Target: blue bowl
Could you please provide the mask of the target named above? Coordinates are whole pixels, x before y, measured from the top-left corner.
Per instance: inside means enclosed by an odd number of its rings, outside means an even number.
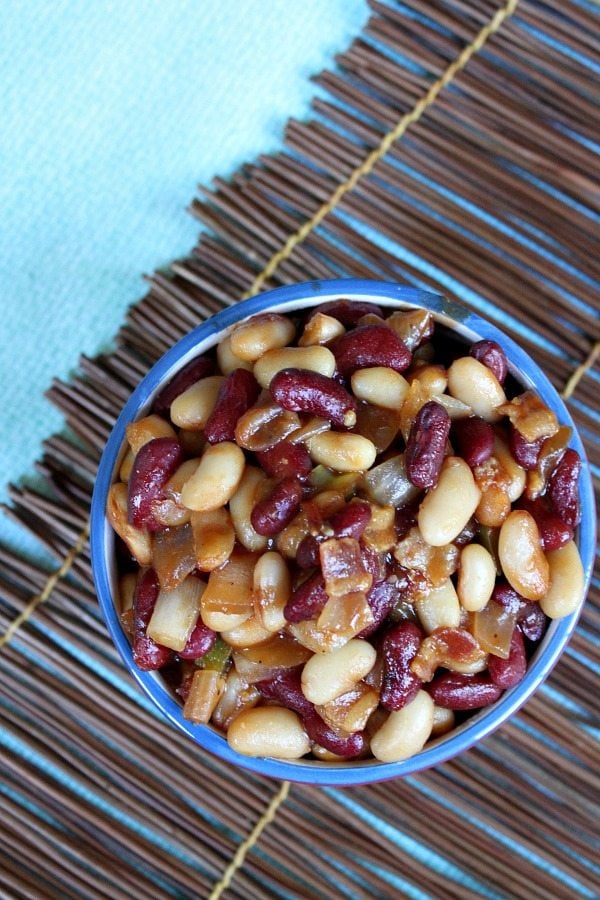
[[[271,758],[249,758],[233,751],[222,734],[209,725],[194,725],[183,718],[179,701],[158,673],[140,671],[134,664],[129,641],[121,626],[115,603],[117,579],[114,535],[105,515],[107,495],[125,451],[127,424],[146,414],[158,390],[190,359],[214,346],[231,327],[248,317],[268,310],[286,312],[341,298],[371,300],[385,307],[397,308],[425,307],[431,311],[436,321],[450,328],[469,342],[490,338],[502,345],[510,362],[510,372],[526,388],[532,388],[556,414],[560,422],[573,428],[572,446],[584,461],[580,483],[582,518],[578,531],[578,543],[588,588],[594,560],[596,519],[592,484],[583,446],[569,413],[552,384],[532,359],[513,341],[494,326],[462,306],[435,294],[396,284],[369,280],[349,279],[311,282],[279,288],[226,308],[187,334],[156,363],[128,400],[115,425],[100,462],[91,508],[91,554],[96,588],[106,624],[129,672],[170,722],[206,750],[223,760],[263,775],[303,783],[340,786],[372,783],[412,774],[450,759],[491,734],[521,707],[546,678],[558,660],[575,627],[579,612],[552,622],[530,662],[525,678],[492,706],[480,711],[449,733],[430,742],[420,753],[405,761],[390,763],[368,760],[343,763],[312,760],[285,761]]]

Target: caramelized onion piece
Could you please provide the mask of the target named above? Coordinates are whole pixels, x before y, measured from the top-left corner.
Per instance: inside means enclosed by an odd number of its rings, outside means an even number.
[[[558,424],[556,416],[541,400],[534,392],[528,390],[497,408],[500,413],[507,416],[512,424],[528,443],[543,438],[552,437],[558,430]]]
[[[423,681],[427,682],[431,681],[438,667],[443,667],[449,670],[466,674],[471,674],[486,658],[486,652],[482,649],[474,636],[464,628],[438,628],[430,635],[424,639],[410,667],[411,671]]]
[[[369,498],[381,505],[398,507],[404,505],[420,494],[420,489],[414,486],[407,477],[404,454],[399,454],[388,459],[370,469],[364,476],[364,487]]]
[[[379,702],[379,693],[363,681],[356,684],[351,690],[324,704],[315,706],[316,711],[330,728],[350,733],[363,731],[371,715],[377,707]]]
[[[366,592],[370,589],[372,582],[372,576],[365,568],[359,542],[352,538],[333,538],[323,542],[319,548],[320,563],[325,583],[326,592],[330,597],[344,595],[357,592]]]
[[[392,410],[383,408],[361,400],[357,408],[357,420],[353,431],[369,439],[374,445],[378,453],[385,451],[393,442],[399,430],[399,421]]]
[[[320,614],[317,623],[318,628],[328,634],[334,634],[340,636],[344,641],[348,641],[360,633],[374,622],[374,616],[365,594],[361,592],[353,592],[345,595],[333,596],[328,600]]]
[[[280,633],[263,643],[249,648],[237,650],[233,655],[234,664],[237,672],[250,684],[273,677],[283,670],[291,669],[304,664],[311,657],[312,653],[292,636],[285,633]]]
[[[216,671],[199,669],[194,673],[190,688],[183,709],[183,718],[198,724],[205,724],[209,722],[216,706],[225,689],[225,679]]]
[[[202,618],[207,626],[217,631],[226,631],[237,627],[250,618],[253,612],[253,572],[257,557],[253,554],[236,548],[225,564],[211,571],[206,590],[202,598]]]
[[[258,690],[244,679],[233,667],[227,675],[224,691],[213,713],[211,721],[219,728],[226,730],[234,719],[242,710],[256,706],[261,696]]]
[[[473,615],[473,633],[480,645],[485,651],[503,659],[508,659],[512,635],[517,618],[517,610],[500,604],[491,599],[486,607]]]
[[[191,526],[187,524],[180,527],[163,529],[153,536],[153,564],[162,588],[171,589],[178,585],[194,570],[196,563],[194,544],[194,538]]]

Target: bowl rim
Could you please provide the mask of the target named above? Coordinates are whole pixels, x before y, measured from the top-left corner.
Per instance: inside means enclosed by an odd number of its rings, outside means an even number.
[[[91,503],[90,544],[93,575],[101,609],[112,639],[130,673],[147,696],[175,727],[193,739],[198,745],[224,761],[265,776],[302,783],[335,786],[348,786],[378,782],[409,775],[442,763],[463,752],[493,732],[516,713],[549,675],[573,633],[590,584],[595,552],[595,504],[590,471],[582,441],[565,403],[542,370],[516,342],[493,324],[459,303],[432,292],[385,281],[352,278],[310,281],[277,288],[227,306],[185,335],[154,364],[126,402],[109,436],[99,464]],[[429,743],[422,751],[406,760],[387,764],[374,760],[327,763],[316,760],[287,760],[241,756],[230,747],[224,736],[210,726],[196,725],[182,718],[182,709],[156,673],[141,671],[134,665],[130,643],[122,628],[113,598],[113,570],[108,558],[113,536],[105,514],[106,499],[125,440],[125,427],[147,407],[161,385],[198,352],[198,345],[226,331],[243,319],[276,308],[282,312],[341,298],[371,300],[393,307],[426,307],[440,321],[470,340],[489,339],[499,342],[507,353],[510,371],[523,383],[529,383],[564,424],[574,429],[569,446],[577,450],[582,460],[580,487],[582,518],[577,540],[585,574],[584,601],[572,615],[551,623],[541,651],[533,654],[525,679],[508,691],[492,706],[481,710],[452,732]]]

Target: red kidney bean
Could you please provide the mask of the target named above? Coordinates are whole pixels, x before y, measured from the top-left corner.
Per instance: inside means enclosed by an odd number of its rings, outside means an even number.
[[[495,685],[503,689],[511,688],[521,681],[527,670],[527,660],[524,641],[519,627],[515,627],[512,635],[508,659],[502,659],[490,653],[488,661],[488,669],[491,680]]]
[[[147,568],[140,572],[136,583],[133,600],[133,612],[132,625],[134,633],[144,632],[149,622],[155,606],[159,593],[160,587],[157,575],[153,568]]]
[[[167,665],[173,661],[174,657],[173,651],[168,648],[158,644],[154,640],[144,633],[134,637],[132,645],[133,656],[135,664],[142,670],[147,671],[157,670]]]
[[[332,516],[328,523],[333,532],[333,537],[338,538],[352,538],[359,540],[370,521],[371,517],[371,508],[369,502],[359,500],[350,503]]]
[[[287,621],[295,623],[310,619],[320,613],[329,599],[322,574],[319,570],[311,576],[293,591],[292,595],[284,610],[284,616]]]
[[[483,364],[491,370],[500,384],[503,384],[507,374],[508,368],[507,359],[504,351],[498,343],[492,340],[481,340],[472,345],[469,352],[471,356]]]
[[[517,623],[522,633],[527,639],[533,643],[539,642],[546,631],[547,619],[538,602],[523,599],[519,606],[519,610],[517,614]]]
[[[193,360],[181,369],[159,393],[155,399],[151,411],[159,415],[168,415],[173,401],[188,388],[198,381],[212,374],[214,370],[214,362],[206,357],[201,356]]]
[[[524,599],[520,594],[505,581],[501,581],[496,583],[491,596],[491,600],[499,604],[511,612],[517,612],[521,603]]]
[[[235,440],[235,427],[239,418],[253,405],[260,393],[260,387],[251,371],[243,369],[236,369],[227,376],[220,389],[215,405],[203,431],[210,444]]]
[[[363,732],[356,732],[346,736],[339,733],[330,728],[318,714],[315,710],[312,715],[304,715],[303,722],[307,733],[310,739],[320,746],[339,756],[349,759],[357,757],[364,753],[367,747],[367,743]]]
[[[417,524],[417,519],[419,507],[423,497],[420,495],[396,509],[395,520],[395,529],[398,541],[402,540],[407,534],[409,530]]]
[[[296,553],[296,562],[299,567],[304,570],[314,568],[320,566],[319,547],[320,541],[316,536],[309,534],[304,537],[298,546]]]
[[[276,701],[286,708],[291,709],[302,717],[309,715],[314,711],[314,704],[305,697],[302,691],[300,670],[298,668],[291,670],[284,670],[271,677],[255,683],[263,698]]]
[[[455,710],[469,710],[485,707],[497,701],[503,693],[503,689],[491,681],[486,675],[468,675],[452,672],[448,672],[438,676],[428,685],[427,689],[435,704],[444,708]]]
[[[133,616],[132,621],[133,635],[132,648],[134,661],[139,668],[145,671],[156,670],[170,663],[174,657],[173,651],[158,644],[145,633],[154,609],[159,592],[159,582],[154,569],[149,568],[140,573],[136,585],[133,601]]]
[[[298,670],[287,670],[271,678],[257,683],[256,686],[264,698],[277,701],[283,706],[294,711],[302,718],[305,729],[310,739],[331,752],[346,758],[353,758],[364,752],[366,744],[363,732],[357,732],[347,736],[342,736],[331,729],[321,718],[316,711],[313,703],[306,699],[301,689],[301,676]]]
[[[542,496],[532,500],[528,500],[524,497],[520,499],[519,507],[529,512],[537,523],[543,550],[550,551],[558,549],[570,541],[573,537],[573,530],[553,511],[546,497]]]
[[[289,524],[298,511],[303,497],[303,490],[299,481],[294,478],[283,480],[276,485],[268,496],[256,504],[251,513],[251,522],[254,529],[257,533],[266,536],[274,536]]]
[[[177,439],[165,437],[153,439],[142,446],[135,457],[128,484],[128,514],[129,522],[136,527],[156,531],[162,527],[154,518],[152,507],[154,502],[163,498],[164,487],[184,459],[183,449]]]
[[[380,581],[371,588],[366,597],[369,606],[373,616],[373,623],[361,631],[357,636],[364,639],[375,633],[383,623],[392,609],[398,597],[398,591],[395,585],[385,581]]]
[[[410,669],[410,665],[418,650],[422,640],[422,634],[419,628],[412,622],[405,622],[396,626],[387,633],[382,644],[382,653],[384,666],[382,687],[380,701],[383,707],[391,711],[400,709],[409,703],[416,695],[422,686],[422,682]]]
[[[448,412],[437,401],[428,401],[418,412],[411,427],[406,449],[405,458],[407,476],[411,483],[420,488],[429,488],[437,484],[443,462],[446,444],[450,430],[451,422]]]
[[[521,466],[528,471],[534,471],[537,467],[537,463],[541,448],[546,438],[541,437],[534,441],[526,441],[522,434],[511,424],[509,427],[509,448],[515,461]]]
[[[279,371],[273,378],[270,385],[270,392],[275,402],[285,409],[296,412],[304,412],[327,419],[334,425],[341,428],[351,428],[356,422],[357,403],[344,387],[332,379],[320,373],[304,369],[289,368]]]
[[[178,653],[180,658],[188,660],[200,658],[210,651],[215,643],[217,635],[213,630],[209,628],[199,619],[196,625],[192,631],[184,649]]]
[[[312,471],[312,460],[305,444],[290,444],[286,441],[282,441],[267,450],[261,450],[256,454],[256,458],[263,469],[271,478],[296,478],[300,481],[305,481]]]
[[[534,601],[528,601],[519,594],[506,582],[501,581],[496,584],[491,599],[511,611],[516,613],[516,621],[525,637],[532,642],[538,642],[545,632],[547,619],[538,603]]]
[[[565,452],[549,479],[547,494],[554,512],[571,528],[576,527],[579,523],[581,515],[578,487],[579,476],[581,468],[581,461],[578,453],[569,447]]]
[[[493,452],[494,446],[494,432],[491,424],[476,415],[460,419],[456,419],[452,424],[451,440],[458,453],[467,463],[472,468],[483,463],[489,459]]]
[[[355,325],[358,320],[366,315],[372,314],[383,317],[383,310],[375,304],[361,301],[351,301],[346,299],[342,299],[324,303],[312,309],[309,313],[307,320],[308,322],[315,314],[320,313],[335,318],[345,326],[350,326]]]
[[[345,377],[350,375],[358,369],[367,367],[382,366],[388,367],[400,372],[404,371],[410,364],[412,355],[404,343],[395,333],[392,329],[384,325],[365,325],[357,327],[338,338],[331,344],[331,349],[335,356],[339,372]]]

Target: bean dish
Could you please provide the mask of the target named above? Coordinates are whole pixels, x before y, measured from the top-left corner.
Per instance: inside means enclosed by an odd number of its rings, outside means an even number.
[[[138,668],[159,671],[180,698],[187,721],[220,729],[233,749],[246,756],[292,759],[400,761],[408,758],[519,683],[550,619],[568,616],[583,599],[584,574],[574,535],[580,517],[578,453],[569,447],[571,432],[539,398],[511,375],[503,347],[489,339],[466,345],[421,307],[389,312],[370,302],[335,300],[304,312],[259,314],[233,327],[216,349],[189,362],[158,394],[149,413],[127,426],[127,449],[108,497],[107,516],[119,539],[120,615]]]

